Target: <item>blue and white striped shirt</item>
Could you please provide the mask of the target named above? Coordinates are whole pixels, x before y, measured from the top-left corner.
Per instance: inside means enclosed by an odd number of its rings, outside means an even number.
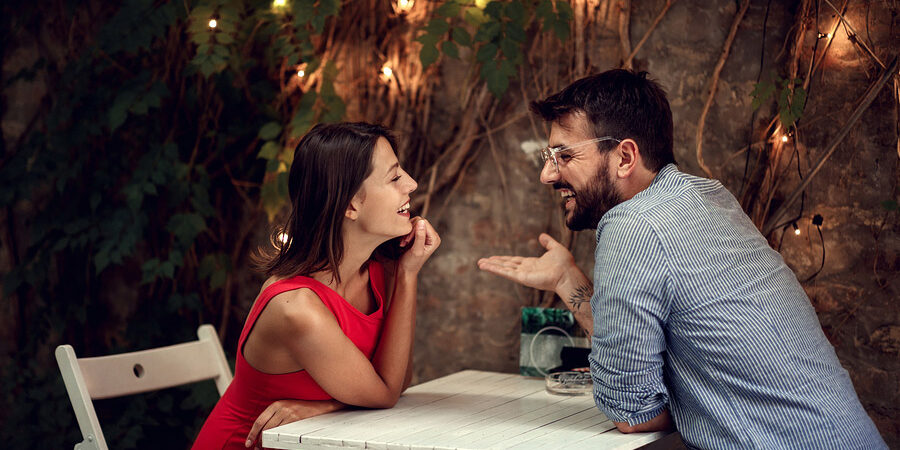
[[[706,449],[860,449],[887,447],[860,403],[848,375],[822,331],[815,312],[796,277],[758,231],[733,197],[719,182],[682,173],[672,163],[661,170],[648,188],[608,211],[598,225],[594,275],[594,294],[591,301],[594,324],[590,361],[596,405],[612,420],[633,425],[649,420],[668,407],[686,445]]]

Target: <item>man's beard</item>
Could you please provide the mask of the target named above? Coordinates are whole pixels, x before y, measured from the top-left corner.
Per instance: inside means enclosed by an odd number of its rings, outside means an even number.
[[[589,229],[596,229],[601,219],[606,212],[623,201],[621,196],[615,188],[606,168],[604,167],[584,190],[576,193],[574,210],[571,217],[566,222],[567,227],[574,231]]]

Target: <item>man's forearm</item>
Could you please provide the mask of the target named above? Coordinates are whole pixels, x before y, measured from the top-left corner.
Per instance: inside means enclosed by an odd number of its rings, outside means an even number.
[[[590,301],[593,294],[593,284],[581,270],[573,266],[566,274],[563,281],[557,286],[556,293],[563,301],[573,314],[575,319],[589,335],[592,333],[593,323]]]

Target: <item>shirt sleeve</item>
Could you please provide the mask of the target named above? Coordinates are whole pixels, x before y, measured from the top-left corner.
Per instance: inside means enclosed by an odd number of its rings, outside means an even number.
[[[592,351],[589,358],[594,387],[594,397],[598,408],[614,421],[634,425],[645,422],[660,414],[667,404],[669,395],[663,379],[664,353],[666,349],[664,326],[670,305],[667,294],[668,274],[663,246],[657,234],[647,222],[635,213],[626,211],[610,211],[602,222],[602,227],[598,232],[594,272],[594,293],[591,300],[593,319]]]

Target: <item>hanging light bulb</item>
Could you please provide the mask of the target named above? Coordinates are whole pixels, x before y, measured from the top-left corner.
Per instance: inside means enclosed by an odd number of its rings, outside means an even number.
[[[783,143],[787,143],[789,139],[787,135],[783,135],[781,138],[781,140]]]
[[[305,75],[305,71],[303,69],[299,69],[297,72],[298,77],[302,77],[301,78]]]
[[[281,246],[285,245],[288,242],[289,238],[287,234],[283,232],[282,232],[278,234],[277,239]]]
[[[794,229],[794,234],[798,236],[802,233],[801,232],[796,223],[797,222],[793,222],[792,225]]]
[[[396,12],[399,14],[404,14],[409,12],[412,8],[414,4],[414,0],[397,0],[396,5]]]
[[[382,67],[381,71],[383,75],[387,78],[391,78],[393,74],[393,72],[391,68],[386,64]]]
[[[208,26],[213,29],[215,29],[217,26],[217,21],[215,18],[211,18],[208,23]]]

